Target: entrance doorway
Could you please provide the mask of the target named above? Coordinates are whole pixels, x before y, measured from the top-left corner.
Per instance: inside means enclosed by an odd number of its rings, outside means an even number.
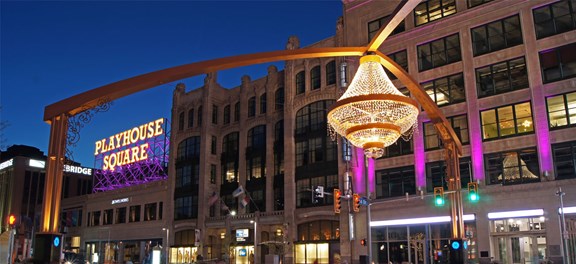
[[[510,235],[512,236],[500,236],[494,237],[494,244],[497,244],[498,260],[503,264],[538,264],[540,260],[546,258],[546,237],[542,235],[520,236]]]
[[[491,221],[492,228],[491,237],[492,256],[497,263],[506,264],[539,264],[540,260],[547,259],[546,244],[546,236],[545,229],[546,225],[544,216],[536,218],[519,218],[496,220]]]

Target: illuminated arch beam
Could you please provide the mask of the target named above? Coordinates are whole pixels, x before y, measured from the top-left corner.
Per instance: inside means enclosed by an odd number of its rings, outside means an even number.
[[[164,84],[202,74],[233,68],[276,61],[326,57],[353,56],[361,56],[366,52],[366,47],[338,47],[336,48],[312,48],[266,52],[233,56],[188,64],[173,67],[137,76],[99,87],[71,97],[47,106],[44,113],[44,121],[50,123],[53,118],[58,116],[63,113],[70,115],[74,115],[86,109],[95,107],[100,99],[104,99],[115,100],[131,94]]]
[[[381,58],[380,63],[397,77],[407,87],[410,92],[416,99],[416,100],[422,107],[432,122],[438,130],[443,143],[447,144],[450,142],[454,143],[459,154],[462,154],[462,144],[448,121],[437,105],[423,89],[417,81],[413,78],[399,65],[389,57],[378,51],[373,52]]]
[[[367,51],[377,51],[378,49],[393,31],[405,18],[420,2],[420,0],[402,0],[394,11],[390,17],[388,22],[385,27],[382,27],[367,46]]]

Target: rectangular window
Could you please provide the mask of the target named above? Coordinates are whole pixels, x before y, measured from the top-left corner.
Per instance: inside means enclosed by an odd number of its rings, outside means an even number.
[[[265,93],[260,96],[260,114],[262,114],[266,113],[267,104],[266,93]]]
[[[529,86],[525,58],[521,57],[498,63],[482,67],[476,69],[476,83],[478,95],[479,98],[495,95],[526,88]]]
[[[368,41],[370,42],[375,35],[379,32],[382,27],[386,25],[390,16],[386,16],[375,20],[368,23]],[[404,21],[401,21],[399,25],[394,29],[390,35],[394,35],[405,31],[405,25]]]
[[[418,26],[437,20],[442,18],[456,13],[456,5],[455,0],[428,0],[422,2],[415,7],[414,11],[415,25]]]
[[[216,172],[217,174],[216,170],[216,166],[215,164],[211,164],[210,167],[210,182],[211,184],[215,184],[216,182]]]
[[[201,126],[202,125],[203,111],[202,106],[199,106],[198,109],[198,126]]]
[[[300,94],[305,92],[305,73],[304,71],[300,71],[296,76],[296,94]]]
[[[89,217],[89,226],[98,226],[100,225],[100,221],[101,211],[93,211]]]
[[[414,166],[408,166],[406,167],[394,168],[376,171],[376,198],[381,198],[400,197],[405,195],[405,193],[412,194],[416,194],[416,188]]]
[[[336,83],[336,65],[334,60],[326,64],[325,68],[326,70],[326,83],[327,85],[331,85]]]
[[[276,110],[280,110],[283,109],[284,103],[284,89],[285,88],[281,87],[277,89],[275,93],[275,108]]]
[[[471,29],[472,40],[474,57],[476,56],[515,46],[523,43],[522,34],[520,25],[519,14],[511,17],[506,18],[496,21]]]
[[[313,177],[309,178],[299,179],[296,182],[296,207],[298,208],[315,206],[333,204],[333,199],[331,196],[325,195],[323,199],[321,198],[313,200],[310,190],[313,186],[324,186],[324,191],[329,193],[333,191],[334,188],[338,188],[338,179],[337,175],[327,175],[325,176]]]
[[[144,221],[148,221],[157,220],[157,203],[148,203],[150,204],[145,204]]]
[[[225,124],[229,124],[230,122],[230,105],[226,105],[224,108],[223,115],[223,123]]]
[[[320,77],[321,75],[320,70],[320,66],[314,66],[310,72],[311,84],[311,88],[312,90],[319,89],[321,86],[321,81]]]
[[[135,205],[137,206],[130,206],[129,215],[129,222],[139,222],[140,220],[140,216],[141,206],[139,205]]]
[[[453,75],[449,76],[422,83],[421,86],[438,106],[450,105],[451,104],[463,102],[465,101],[465,88],[464,86],[463,73]]]
[[[552,145],[553,158],[554,162],[556,179],[572,179],[576,178],[576,140],[571,142],[566,142]]]
[[[251,117],[255,116],[256,110],[256,101],[255,97],[250,97],[248,101],[248,117]]]
[[[211,154],[216,155],[217,149],[216,151],[217,145],[217,138],[214,136],[212,136],[211,139]]]
[[[487,154],[484,157],[485,164],[486,184],[503,184],[501,185],[518,184],[536,182],[540,181],[537,148],[529,148],[521,150]]]
[[[103,211],[103,217],[102,219],[103,225],[109,225],[113,224],[113,209],[108,209]]]
[[[468,8],[472,8],[492,1],[494,0],[469,0],[467,1],[468,7]]]
[[[116,219],[115,223],[118,224],[126,223],[126,207],[123,207],[119,208],[115,208],[116,212],[115,217],[116,215]]]
[[[572,0],[572,1],[563,0],[533,10],[533,14],[536,34],[538,39],[562,33],[576,29],[576,2]]]
[[[576,42],[571,44],[539,52],[540,62],[543,79],[544,83],[547,83],[561,80],[571,78],[576,76]]]
[[[426,164],[426,185],[428,193],[433,193],[433,189],[436,187],[444,187],[444,191],[448,189],[448,176],[446,172],[446,161],[437,161],[435,162],[430,162]],[[472,182],[471,167],[471,157],[461,157],[459,160],[459,166],[461,182],[461,189],[467,189],[468,182]]]
[[[195,205],[197,209],[197,196],[185,196],[183,197],[179,197],[175,199],[174,206],[174,219],[177,220],[186,219],[190,219],[196,217],[198,216],[193,214],[196,212],[197,214],[197,211],[192,209]]]
[[[407,52],[407,50],[403,50],[387,55],[387,56],[393,60],[407,72],[408,72]],[[391,80],[393,80],[397,79],[397,76],[396,76],[386,68],[384,68],[386,73]]]
[[[531,102],[526,102],[513,105],[504,106],[492,109],[481,111],[481,119],[483,138],[484,140],[514,136],[530,133],[534,131],[533,122],[531,111]]]
[[[407,141],[406,141],[402,139],[398,139],[396,142],[389,146],[384,149],[384,153],[382,157],[380,158],[387,158],[405,155],[412,154],[413,152],[413,140],[411,139]]]
[[[469,144],[469,134],[467,120],[467,115],[458,115],[460,116],[447,117],[448,121],[451,125],[462,144]],[[425,122],[424,125],[424,138],[425,150],[429,150],[438,149],[442,147],[442,142],[439,135],[437,134],[437,130],[432,122]]]
[[[552,129],[570,127],[576,125],[576,92],[570,92],[572,93],[563,94],[546,98],[547,104],[547,109],[549,121],[549,127]]]
[[[456,34],[439,39],[435,40],[431,42],[423,44],[417,46],[418,57],[419,67],[419,71],[423,71],[453,63],[461,60],[461,56],[459,38],[459,34]]]
[[[193,127],[194,119],[194,109],[190,109],[188,112],[188,128],[189,128]]]
[[[179,115],[178,123],[178,127],[179,131],[182,131],[184,128],[184,112],[181,112]]]
[[[240,118],[240,104],[238,101],[235,105],[234,112],[234,122],[238,122]]]
[[[213,105],[212,110],[212,122],[213,124],[217,124],[218,122],[218,107],[217,105]]]

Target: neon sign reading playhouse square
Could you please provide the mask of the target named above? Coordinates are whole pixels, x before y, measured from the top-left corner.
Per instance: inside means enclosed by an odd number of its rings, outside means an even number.
[[[125,131],[98,141],[95,144],[95,156],[106,153],[110,153],[103,157],[103,170],[114,170],[115,167],[130,164],[139,161],[148,159],[148,155],[149,143],[144,141],[164,134],[163,125],[165,120],[161,118],[156,120]]]
[[[161,118],[99,140],[95,142],[95,181],[94,192],[116,189],[167,178],[168,145],[168,138],[167,119]]]

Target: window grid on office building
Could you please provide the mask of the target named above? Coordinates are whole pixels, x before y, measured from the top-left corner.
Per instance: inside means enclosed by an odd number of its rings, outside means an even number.
[[[457,136],[463,145],[469,143],[469,135],[467,119],[467,115],[458,115],[460,116],[447,117],[447,120],[451,125]],[[423,125],[425,150],[432,150],[441,148],[443,145],[437,130],[432,122],[425,122]]]
[[[436,79],[431,81],[425,82],[421,84],[422,87],[434,102],[439,106],[449,105],[451,104],[463,102],[465,101],[465,91],[463,75],[461,72],[457,74],[453,75]]]
[[[449,36],[448,36],[423,44],[417,46],[418,57],[419,67],[419,71],[423,71],[438,67],[462,60],[461,59],[460,44],[458,34],[454,34]]]
[[[539,39],[566,32],[576,29],[576,1],[565,1],[560,1],[541,7],[534,9],[533,12],[534,22],[537,39]]]
[[[481,98],[485,97],[517,90],[527,88],[529,87],[525,58],[521,57],[489,65],[476,69],[476,82],[478,97]]]
[[[536,182],[540,182],[540,177],[538,161],[538,156],[536,148],[526,148],[528,149],[506,151],[497,153],[492,153],[484,155],[486,181],[486,184],[499,184],[506,185]]]
[[[551,129],[555,129],[576,126],[576,92],[570,92],[572,93],[560,94],[562,95],[551,96],[546,98],[547,105],[547,109],[549,121],[549,126]]]
[[[515,46],[523,43],[519,15],[512,16],[477,27],[471,29],[473,50],[474,56],[476,56]]]
[[[456,13],[456,5],[455,0],[428,0],[422,2],[415,7],[414,12],[415,25],[418,26],[437,20],[442,18]]]
[[[497,108],[481,111],[481,119],[483,138],[484,140],[491,139],[501,138],[520,135],[534,132],[534,129],[530,102],[519,103],[519,104],[503,106]]]

